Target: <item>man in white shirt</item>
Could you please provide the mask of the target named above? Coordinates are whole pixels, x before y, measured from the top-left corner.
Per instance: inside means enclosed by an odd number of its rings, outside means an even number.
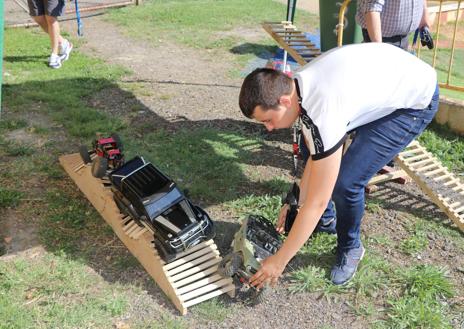
[[[330,274],[333,284],[343,284],[351,280],[364,253],[360,237],[360,226],[364,211],[364,189],[368,182],[392,157],[403,149],[424,130],[433,118],[438,108],[439,95],[435,71],[432,67],[409,53],[389,44],[363,43],[334,49],[324,54],[305,66],[291,79],[281,72],[270,69],[257,69],[245,78],[240,93],[239,104],[244,115],[263,123],[268,130],[291,127],[296,120],[302,120],[303,134],[310,153],[300,184],[299,212],[285,242],[277,253],[263,261],[261,269],[250,279],[252,285],[259,287],[269,283],[274,284],[282,273],[286,265],[309,238],[331,198],[335,203],[337,215],[337,258]],[[277,230],[282,233],[288,205],[284,205],[279,214]],[[355,132],[355,138],[342,158],[342,146],[349,132]]]

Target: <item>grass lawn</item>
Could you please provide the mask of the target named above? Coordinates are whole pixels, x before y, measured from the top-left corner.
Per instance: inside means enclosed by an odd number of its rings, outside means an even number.
[[[199,327],[212,323],[219,328],[224,319],[244,311],[240,303],[223,303],[223,299],[214,299],[194,307],[187,318],[179,317],[143,269],[118,241],[116,236],[67,177],[58,163],[58,155],[77,151],[79,143],[89,144],[96,132],[110,133],[117,130],[124,139],[128,158],[138,153],[143,154],[190,192],[192,199],[206,205],[213,205],[237,219],[250,211],[275,219],[280,206],[280,197],[289,185],[286,178],[269,175],[254,179],[247,170],[267,145],[262,136],[232,129],[224,130],[207,127],[172,132],[151,126],[129,125],[130,114],[113,115],[89,105],[89,100],[103,89],[112,89],[135,101],[135,96],[121,80],[129,72],[121,67],[110,66],[98,59],[85,56],[76,49],[71,60],[59,70],[51,71],[46,65],[48,39],[36,30],[16,30],[5,31],[4,78],[0,134],[0,226],[17,219],[37,227],[38,242],[46,250],[37,257],[22,255],[0,261],[0,328],[127,328],[189,328],[193,322]],[[322,298],[328,301],[328,312],[335,312],[339,301],[350,307],[350,312],[372,324],[372,328],[452,328],[452,319],[462,319],[462,289],[452,281],[445,266],[419,262],[418,258],[435,240],[446,241],[457,254],[464,252],[464,239],[462,234],[434,219],[398,212],[398,216],[405,216],[404,227],[397,228],[406,234],[400,242],[390,235],[373,233],[365,235],[367,256],[353,282],[343,288],[334,286],[328,282],[328,270],[334,258],[335,237],[322,234],[314,236],[300,252],[288,274],[287,292],[308,299]],[[244,41],[235,32],[232,37],[224,36],[236,26],[253,28],[263,19],[280,19],[285,6],[262,0],[252,2],[239,0],[221,1],[147,1],[142,7],[129,7],[110,12],[111,20],[123,26],[130,34],[156,44],[161,36],[195,47],[227,52],[231,46]],[[432,126],[420,140],[455,172],[464,172],[464,141],[441,127]],[[381,216],[387,205],[374,198],[368,200],[366,211],[369,216]],[[401,265],[392,257],[385,257],[386,250],[395,250],[406,261]],[[0,241],[10,238],[0,231]],[[240,53],[231,56],[240,63]],[[213,174],[226,170],[228,175]],[[262,44],[263,49],[272,42],[267,41]]]

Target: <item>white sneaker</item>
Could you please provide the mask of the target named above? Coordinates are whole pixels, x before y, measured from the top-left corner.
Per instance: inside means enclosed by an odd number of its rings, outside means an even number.
[[[63,43],[61,44],[60,45],[59,55],[61,59],[61,61],[65,61],[69,59],[70,52],[71,52],[73,48],[73,44],[72,43],[65,39]]]
[[[60,56],[52,53],[50,56],[49,61],[49,67],[56,69],[60,68],[61,67],[61,63],[62,61]]]

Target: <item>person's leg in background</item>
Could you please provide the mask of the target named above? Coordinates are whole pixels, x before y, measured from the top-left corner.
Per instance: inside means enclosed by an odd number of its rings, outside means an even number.
[[[429,106],[422,110],[400,109],[385,117],[358,128],[354,140],[343,157],[339,174],[332,197],[337,209],[337,237],[338,241],[336,265],[332,268],[331,277],[333,284],[343,284],[347,282],[354,276],[359,262],[364,254],[364,250],[360,238],[360,225],[364,214],[365,200],[365,187],[371,178],[396,154],[402,151],[413,139],[419,135],[432,120],[438,108],[439,91],[438,86]]]
[[[64,0],[28,0],[29,11],[30,15],[39,26],[49,35],[51,44],[51,54],[49,60],[49,66],[53,68],[60,68],[62,62],[68,59],[73,46],[70,42],[61,36],[59,24],[57,17],[62,15],[64,8]]]

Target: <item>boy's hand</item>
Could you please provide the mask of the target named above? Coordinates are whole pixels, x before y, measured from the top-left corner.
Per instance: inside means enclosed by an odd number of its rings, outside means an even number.
[[[251,277],[249,281],[250,285],[254,286],[258,289],[261,289],[264,285],[269,284],[274,287],[277,284],[278,280],[285,268],[286,264],[285,262],[281,260],[277,253],[265,259],[261,263],[261,268]]]
[[[287,212],[289,211],[289,206],[288,204],[284,204],[281,209],[279,214],[278,219],[276,226],[276,231],[280,234],[284,233],[285,224]]]

